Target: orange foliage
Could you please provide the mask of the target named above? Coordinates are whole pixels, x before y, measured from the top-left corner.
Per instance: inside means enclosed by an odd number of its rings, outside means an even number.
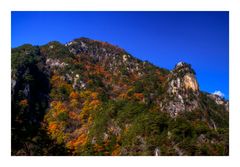
[[[117,143],[114,147],[114,149],[111,155],[113,156],[117,156],[120,155],[121,149],[120,150],[120,145],[118,144]]]
[[[142,101],[144,99],[144,95],[141,93],[134,93],[134,95],[132,95],[136,98],[135,99]]]
[[[94,144],[94,151],[97,152],[102,152],[104,149],[104,147],[98,144]]]
[[[104,68],[98,65],[95,66],[97,73],[99,73],[104,74],[105,72]]]
[[[78,119],[78,117],[79,115],[75,112],[70,111],[69,114],[69,118],[72,119]]]
[[[129,96],[125,93],[121,93],[119,96],[120,99],[127,99],[128,97]]]
[[[95,68],[96,74],[102,74],[103,75],[105,79],[109,79],[111,76],[111,74],[109,72],[105,71],[105,70],[102,66],[96,65]]]
[[[56,75],[53,75],[51,78],[51,84],[56,84],[57,85],[60,81],[60,76]]]
[[[87,127],[83,127],[79,129],[79,132],[81,132],[79,136],[74,140],[69,141],[66,145],[68,147],[66,148],[73,149],[76,151],[78,150],[86,144],[88,139],[86,128]]]
[[[98,93],[96,92],[92,92],[91,95],[92,99],[97,99],[98,95]]]
[[[92,125],[93,119],[91,115],[90,116],[90,111],[95,109],[99,106],[101,102],[98,98],[99,95],[98,92],[89,91],[89,90],[78,92],[72,90],[69,96],[69,100],[64,102],[56,100],[51,102],[50,107],[48,114],[46,114],[45,119],[48,123],[48,131],[50,135],[53,139],[57,139],[58,143],[66,142],[66,147],[73,150],[76,154],[80,152],[86,144],[88,140],[88,128]],[[57,118],[60,113],[67,112],[69,119],[74,120],[79,122],[81,126],[75,127],[74,132],[70,133],[65,132],[66,127],[68,123],[63,121],[59,122]],[[103,150],[103,146],[96,146],[96,150]],[[61,81],[57,86],[64,84],[67,85],[67,84]],[[109,155],[109,151],[104,154]],[[56,80],[59,78],[55,76]],[[78,111],[81,110],[81,112]]]
[[[98,100],[93,100],[89,103],[90,107],[91,105],[93,109],[96,109],[97,107],[100,103],[100,101]]]
[[[50,104],[51,107],[53,107],[59,102],[57,101],[52,101]]]
[[[80,145],[85,145],[87,142],[87,135],[84,133],[79,136],[74,144],[75,146]]]
[[[50,122],[48,128],[49,132],[52,133],[57,129],[57,123],[55,122]]]
[[[104,154],[106,156],[110,155],[109,152],[110,151],[105,151]]]
[[[82,92],[81,92],[79,96],[82,98],[87,99],[97,99],[98,97],[98,92],[94,92],[87,90]]]
[[[22,99],[19,103],[19,106],[24,107],[24,108],[28,106],[28,101],[29,100],[25,99],[23,101]]]
[[[79,98],[79,94],[76,92],[71,92],[69,96],[71,99],[78,99]]]
[[[66,106],[62,103],[62,102],[58,101],[54,107],[54,109],[59,113],[68,111],[67,110]]]
[[[70,149],[75,149],[74,146],[74,142],[76,141],[70,140],[66,145],[67,148]]]

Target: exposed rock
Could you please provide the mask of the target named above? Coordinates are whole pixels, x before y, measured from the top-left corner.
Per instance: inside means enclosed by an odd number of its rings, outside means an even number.
[[[173,147],[177,154],[177,155],[182,156],[184,155],[183,149],[182,151],[177,145],[173,145],[175,146]]]
[[[160,156],[161,154],[160,150],[157,146],[157,148],[155,148],[154,153],[155,156]]]
[[[23,95],[24,93],[25,97],[28,97],[30,92],[30,88],[29,84],[26,84],[24,90],[23,91]]]
[[[217,131],[217,127],[214,121],[212,120],[214,119],[210,119],[210,120],[215,131]]]
[[[76,44],[76,42],[72,41],[64,45],[67,46],[71,46],[72,44]]]
[[[208,96],[217,103],[217,104],[222,105],[225,103],[224,99],[218,95],[214,94],[209,94]]]
[[[215,103],[219,105],[223,105],[225,107],[226,111],[229,111],[229,102],[227,101],[222,97],[216,94],[207,94],[207,96],[211,98],[211,99],[215,101]]]
[[[66,73],[66,77],[67,81],[72,81],[73,79],[71,75],[67,74]]]
[[[12,94],[14,94],[14,90],[16,85],[16,80],[12,79],[11,80],[11,86]]]
[[[96,144],[97,140],[96,137],[93,137],[91,142],[92,144]]]
[[[79,84],[80,82],[80,87],[81,89],[85,89],[86,88],[86,84],[82,81],[80,79]]]
[[[170,113],[171,117],[176,117],[179,113],[187,111],[192,111],[198,107],[199,105],[198,99],[199,91],[199,87],[197,81],[195,77],[195,73],[189,64],[183,62],[179,62],[172,71],[168,81],[168,96],[170,96],[171,100],[167,97],[164,101],[163,110],[163,111],[168,112]]]
[[[104,132],[103,137],[103,141],[105,142],[109,139],[109,135],[108,134]]]
[[[203,134],[201,134],[197,139],[198,143],[202,144],[203,143],[207,143],[208,141],[207,137]]]
[[[76,89],[78,85],[77,86],[77,82],[79,78],[80,77],[75,76],[74,78],[73,85],[72,84],[73,89]]]
[[[68,65],[68,64],[64,62],[59,62],[61,61],[57,59],[53,59],[49,58],[46,60],[46,64],[52,68],[54,67],[58,67],[62,68]]]
[[[126,62],[128,60],[128,56],[124,54],[122,57],[123,57],[123,62]]]
[[[121,133],[121,128],[114,123],[111,123],[108,127],[108,131],[115,135],[115,136],[119,136]]]
[[[184,85],[186,90],[187,89],[192,89],[194,91],[198,91],[199,89],[198,84],[194,75],[192,74],[186,74],[183,79]]]

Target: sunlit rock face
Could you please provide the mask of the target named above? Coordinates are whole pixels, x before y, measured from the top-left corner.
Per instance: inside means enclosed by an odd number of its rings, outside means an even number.
[[[186,90],[187,89],[192,89],[194,91],[198,91],[199,89],[199,87],[195,77],[193,74],[186,74],[183,79],[184,85]]]
[[[182,113],[186,111],[192,111],[198,107],[199,105],[198,99],[199,93],[199,86],[195,76],[195,72],[194,71],[189,64],[183,62],[179,62],[171,72],[171,74],[168,79],[168,98],[165,99],[162,105],[164,106],[163,112],[164,111],[169,112],[172,117],[175,117],[179,115],[179,113]]]

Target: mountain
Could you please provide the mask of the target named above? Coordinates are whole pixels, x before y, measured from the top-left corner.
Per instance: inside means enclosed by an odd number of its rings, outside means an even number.
[[[11,65],[12,69],[11,78],[11,103],[12,111],[11,126],[12,155],[229,155],[229,122],[228,101],[217,95],[201,91],[193,70],[190,64],[180,62],[171,70],[158,67],[147,61],[139,60],[123,49],[105,42],[83,38],[78,38],[64,45],[54,40],[43,46],[34,46],[27,44],[12,49]]]

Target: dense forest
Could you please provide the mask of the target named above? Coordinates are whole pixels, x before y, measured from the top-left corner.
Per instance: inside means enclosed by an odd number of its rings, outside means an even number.
[[[205,92],[200,91],[198,83],[195,76],[197,72],[193,70],[190,64],[180,62],[171,70],[158,67],[147,61],[143,61],[136,58],[123,49],[108,43],[84,38],[78,38],[64,45],[54,40],[43,46],[35,46],[27,44],[12,49],[11,63],[11,108],[11,155],[135,155],[229,155],[229,116],[228,102],[223,97]]]

